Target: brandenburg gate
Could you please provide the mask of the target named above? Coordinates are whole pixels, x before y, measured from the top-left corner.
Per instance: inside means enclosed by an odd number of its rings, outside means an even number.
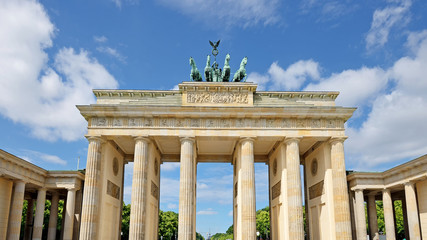
[[[344,160],[344,124],[352,115],[355,109],[337,106],[334,102],[339,92],[283,92],[257,91],[257,85],[249,82],[184,82],[179,85],[179,90],[158,91],[134,90],[93,90],[98,102],[77,107],[88,122],[87,138],[89,142],[80,231],[80,239],[115,239],[119,238],[123,192],[124,164],[134,161],[131,200],[130,239],[157,239],[160,185],[160,164],[167,162],[180,162],[179,230],[178,235],[179,240],[194,240],[196,236],[196,186],[197,164],[201,162],[229,162],[234,166],[233,196],[234,239],[243,240],[256,239],[256,211],[254,162],[266,163],[269,168],[269,193],[272,239],[304,240],[303,204],[308,212],[307,223],[310,227],[310,232],[320,232],[329,239],[352,239],[349,198]],[[300,165],[303,165],[304,182],[301,181]]]

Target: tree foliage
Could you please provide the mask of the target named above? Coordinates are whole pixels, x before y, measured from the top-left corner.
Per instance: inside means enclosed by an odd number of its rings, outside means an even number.
[[[175,239],[175,233],[177,236],[178,230],[178,214],[174,212],[170,211],[164,212],[160,210],[159,215],[159,238],[163,237],[163,239]]]
[[[131,206],[130,204],[126,205],[123,201],[122,218],[122,223],[121,230],[122,234],[121,235],[121,239],[124,240],[129,239],[129,235],[130,219]]]
[[[269,208],[268,206],[264,208],[257,211],[256,214],[256,229],[258,233],[259,231],[259,235],[262,239],[266,239],[268,235],[269,237],[270,235],[270,215]]]

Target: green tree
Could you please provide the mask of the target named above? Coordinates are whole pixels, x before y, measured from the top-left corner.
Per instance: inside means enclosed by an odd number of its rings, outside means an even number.
[[[234,232],[234,225],[232,225],[227,229],[226,233],[228,234],[232,234],[233,236]]]
[[[123,201],[122,219],[121,231],[122,233],[121,238],[122,240],[126,240],[129,239],[129,235],[130,217],[131,206],[130,204],[126,205]]]
[[[262,238],[265,239],[268,237],[266,236],[270,236],[270,217],[269,208],[268,206],[264,208],[257,211],[256,214],[256,228]]]
[[[196,232],[196,240],[204,240],[205,239],[200,233]]]
[[[170,211],[164,212],[160,210],[159,215],[159,238],[163,236],[163,239],[174,239],[175,236],[175,232],[177,235],[178,229],[178,214],[174,212]]]

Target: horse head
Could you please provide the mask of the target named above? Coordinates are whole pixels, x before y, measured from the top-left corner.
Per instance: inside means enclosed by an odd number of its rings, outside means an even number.
[[[243,67],[247,64],[247,57],[244,57],[242,60],[240,65]]]

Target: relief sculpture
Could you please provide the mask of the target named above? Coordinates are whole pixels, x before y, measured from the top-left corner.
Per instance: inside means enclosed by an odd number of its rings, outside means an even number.
[[[225,104],[229,103],[248,104],[249,102],[248,97],[248,93],[240,93],[220,92],[216,93],[202,92],[188,92],[187,95],[187,102],[190,103],[220,103]]]

